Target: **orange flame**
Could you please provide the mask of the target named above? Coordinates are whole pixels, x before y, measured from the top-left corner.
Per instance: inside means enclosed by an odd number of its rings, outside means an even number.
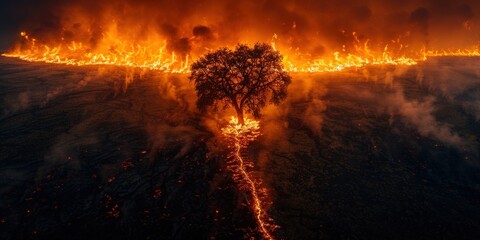
[[[81,43],[73,41],[68,44],[60,44],[56,46],[51,46],[43,44],[39,44],[36,39],[31,37],[25,32],[21,32],[20,36],[24,39],[26,47],[21,48],[19,47],[8,53],[1,55],[8,57],[13,57],[32,62],[41,62],[81,66],[84,65],[110,65],[152,69],[172,73],[180,73],[187,72],[189,68],[190,57],[188,55],[183,59],[179,59],[174,52],[170,53],[166,52],[166,41],[154,41],[132,44],[127,41],[121,41],[113,35],[108,35],[104,36],[101,46],[93,50]]]
[[[253,167],[253,163],[249,162],[246,162],[242,155],[242,150],[246,149],[249,143],[254,140],[260,135],[259,128],[259,122],[251,119],[245,119],[245,124],[239,124],[238,119],[233,116],[226,127],[221,129],[223,134],[231,143],[232,152],[229,164],[229,168],[233,173],[234,180],[240,185],[241,189],[249,192],[253,201],[251,207],[258,225],[259,230],[265,239],[274,239],[272,233],[278,226],[273,223],[273,219],[269,217],[265,210],[267,204],[263,200],[266,196],[266,189],[259,189],[260,182],[254,179],[246,169],[249,167]]]
[[[109,34],[104,34],[100,44],[94,49],[81,42],[72,41],[68,43],[54,44],[42,44],[25,32],[19,33],[23,40],[23,47],[19,46],[11,51],[1,55],[7,57],[13,57],[32,62],[41,62],[81,66],[82,65],[110,65],[149,69],[172,73],[189,73],[190,64],[194,59],[190,56],[180,57],[174,52],[167,51],[167,41],[158,39],[146,40],[136,43],[121,39],[112,30]],[[415,65],[419,62],[424,61],[429,57],[448,56],[480,56],[480,51],[478,46],[467,49],[443,50],[428,50],[424,48],[416,51],[411,50],[398,39],[393,41],[389,45],[385,45],[382,50],[373,51],[369,45],[369,40],[362,42],[358,39],[356,33],[353,31],[354,46],[350,53],[344,46],[341,51],[337,51],[332,54],[320,57],[313,57],[309,54],[301,53],[286,46],[279,46],[276,42],[279,38],[275,33],[271,40],[271,46],[285,55],[283,63],[285,70],[291,72],[334,72],[352,68],[357,68],[374,65]]]
[[[480,55],[480,49],[477,47],[473,47],[469,49],[444,50],[436,51],[432,51],[432,50],[427,52],[426,55],[432,57],[450,56],[454,56],[473,57],[479,57]]]

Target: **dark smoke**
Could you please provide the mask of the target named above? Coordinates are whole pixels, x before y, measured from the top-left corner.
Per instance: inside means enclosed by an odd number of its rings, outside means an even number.
[[[475,0],[457,1],[452,0],[388,1],[373,0],[369,1],[359,0],[331,1],[324,0],[280,1],[265,0],[261,1],[242,1],[230,0],[220,1],[208,0],[204,1],[142,0],[121,0],[117,1],[97,0],[74,0],[70,1],[50,0],[42,1],[20,0],[1,2],[0,8],[3,48],[12,42],[20,30],[26,30],[41,41],[80,40],[90,43],[93,48],[110,25],[115,22],[118,32],[135,40],[143,39],[153,33],[160,34],[167,40],[168,49],[183,55],[192,52],[201,53],[205,48],[236,44],[240,42],[269,42],[275,32],[278,36],[278,45],[317,55],[339,50],[343,47],[348,50],[353,41],[352,32],[356,32],[358,38],[362,41],[370,40],[371,45],[381,47],[402,35],[407,46],[427,45],[433,48],[457,48],[467,45],[478,44],[480,25],[478,21],[477,13],[480,9],[480,2]]]
[[[430,15],[429,16],[429,11],[425,8],[419,8],[417,9],[411,13],[410,18],[410,22],[420,29],[421,33],[425,35],[429,34],[428,33],[428,22]]]
[[[211,29],[205,26],[199,25],[200,26],[195,26],[193,29],[193,35],[196,37],[204,38],[208,40],[210,40],[213,38],[213,34]]]

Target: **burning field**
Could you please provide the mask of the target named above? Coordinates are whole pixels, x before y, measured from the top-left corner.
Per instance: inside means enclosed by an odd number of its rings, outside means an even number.
[[[221,1],[98,1],[21,0],[1,3],[0,114],[0,239],[476,239],[480,237],[480,29],[478,19],[480,4],[475,1],[340,1]]]
[[[255,3],[246,1],[142,1],[124,0],[113,2],[106,0],[79,0],[69,1],[51,0],[39,2],[25,0],[10,4],[5,3],[4,28],[12,31],[3,39],[10,49],[3,55],[33,61],[77,65],[112,65],[147,68],[168,72],[188,72],[190,63],[209,51],[225,46],[232,47],[239,43],[269,42],[285,56],[284,63],[286,70],[298,72],[313,72],[336,71],[351,67],[361,67],[367,65],[413,65],[431,56],[459,55],[468,56],[480,56],[478,45],[480,27],[476,23],[475,12],[480,6],[477,1],[466,1],[461,3],[445,0],[440,2],[431,0],[415,1],[373,1],[345,0],[340,4],[328,1],[259,1]],[[16,38],[11,32],[17,33]]]

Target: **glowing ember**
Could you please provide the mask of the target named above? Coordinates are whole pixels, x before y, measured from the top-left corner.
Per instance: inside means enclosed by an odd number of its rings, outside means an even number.
[[[268,204],[264,200],[266,196],[266,189],[259,189],[259,181],[254,179],[247,170],[248,167],[253,167],[253,162],[247,162],[242,155],[242,150],[246,149],[249,143],[254,140],[260,135],[259,128],[259,122],[257,121],[246,118],[244,125],[239,124],[238,119],[233,116],[226,127],[222,129],[222,133],[230,141],[232,150],[229,163],[229,168],[233,173],[234,180],[238,183],[241,189],[250,193],[252,201],[251,207],[258,225],[259,230],[265,239],[273,239],[272,232],[278,227],[273,223],[273,219],[269,217],[265,210]]]

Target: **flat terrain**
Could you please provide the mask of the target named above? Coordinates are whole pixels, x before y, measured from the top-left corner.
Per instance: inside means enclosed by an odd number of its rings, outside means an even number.
[[[195,92],[186,75],[170,75],[156,72],[97,66],[79,67],[24,62],[0,57],[0,239],[211,239],[242,239],[246,236],[258,237],[245,194],[236,187],[226,167],[227,147],[219,132],[229,113],[199,113],[195,106]],[[479,239],[480,233],[480,58],[437,58],[413,67],[390,66],[355,69],[340,73],[294,74],[288,97],[280,106],[266,108],[261,119],[262,136],[250,146],[244,156],[255,163],[252,174],[261,179],[269,194],[269,214],[281,228],[276,233],[280,238],[293,239]]]

